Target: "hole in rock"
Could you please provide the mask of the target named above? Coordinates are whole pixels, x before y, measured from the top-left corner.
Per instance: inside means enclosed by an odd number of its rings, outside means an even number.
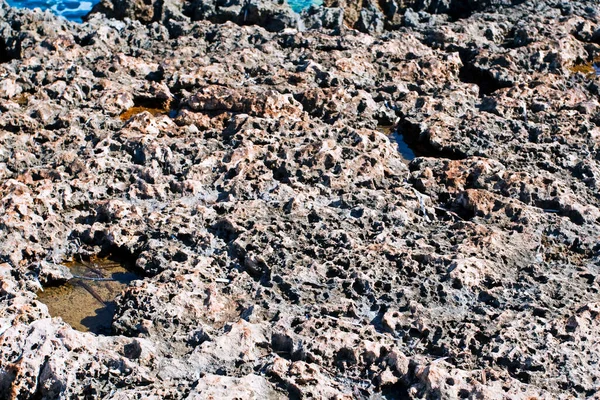
[[[0,37],[0,63],[10,62],[12,58],[9,53],[7,46],[6,40],[2,37]]]
[[[407,385],[403,382],[398,382],[393,384],[388,384],[381,387],[381,394],[384,399],[393,400],[400,400],[409,398],[409,393]]]
[[[400,153],[402,160],[408,163],[417,157],[416,153],[408,144],[405,140],[403,134],[399,132],[399,130],[392,126],[379,126],[378,129],[381,132],[387,135],[397,146],[398,152]]]
[[[16,96],[12,99],[13,102],[21,106],[26,106],[28,103],[29,94],[27,93],[23,93]]]
[[[38,292],[38,299],[46,305],[52,317],[60,317],[74,328],[81,331],[107,335],[112,333],[111,327],[116,306],[114,299],[133,281],[142,277],[133,272],[127,264],[107,258],[93,258],[88,261],[72,261],[63,264],[70,269],[73,278],[61,285],[49,285]]]
[[[477,53],[473,51],[460,51],[459,55],[463,64],[459,71],[459,79],[465,83],[475,83],[479,88],[479,97],[487,96],[500,89],[507,88],[514,86],[513,82],[506,81],[494,75],[493,71],[476,66],[474,62]]]
[[[120,116],[121,121],[126,121],[136,115],[146,111],[154,116],[167,115],[171,118],[175,117],[177,112],[176,107],[177,106],[176,102],[169,98],[170,99],[150,98],[140,97],[134,99],[134,106],[123,112]]]
[[[429,137],[429,133],[422,131],[419,124],[412,122],[405,118],[404,118],[395,126],[395,130],[401,137],[403,142],[407,148],[411,150],[414,155],[413,158],[418,157],[444,158],[457,160],[466,158],[466,154],[454,146],[446,146],[434,145]]]

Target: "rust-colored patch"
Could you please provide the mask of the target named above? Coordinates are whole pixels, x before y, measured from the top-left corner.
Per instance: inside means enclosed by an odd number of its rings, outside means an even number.
[[[391,135],[395,127],[394,125],[379,125],[377,128],[377,130],[383,133],[387,136]]]
[[[344,10],[344,16],[343,16],[346,26],[353,28],[359,19],[360,15],[360,12],[363,7],[363,1],[333,0],[323,0],[323,7],[342,7]]]
[[[25,93],[23,93],[19,95],[15,97],[14,96],[13,102],[21,106],[27,105],[28,101],[29,94]]]
[[[138,98],[134,100],[135,105],[124,112],[120,116],[121,121],[126,121],[136,115],[146,111],[153,115],[155,117],[161,115],[168,115],[171,110],[171,99],[142,98]]]
[[[583,64],[581,65],[574,65],[570,67],[569,68],[570,71],[576,73],[580,73],[588,75],[590,74],[594,74],[595,72],[593,67],[589,64]]]
[[[595,58],[590,62],[579,64],[574,64],[568,68],[571,72],[576,73],[580,73],[585,75],[589,77],[592,77],[597,74],[595,67],[597,68],[600,64],[600,58]]]
[[[155,117],[161,115],[168,115],[169,111],[168,107],[162,108],[156,108],[140,106],[134,106],[123,112],[120,116],[121,121],[126,121],[136,115],[146,111],[150,113]]]

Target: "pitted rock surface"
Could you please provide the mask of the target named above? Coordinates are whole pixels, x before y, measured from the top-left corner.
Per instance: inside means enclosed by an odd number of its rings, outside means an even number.
[[[99,10],[124,20],[109,19],[97,11],[81,26],[42,12],[0,8],[0,398],[206,399],[211,398],[567,399],[596,396],[600,388],[600,235],[600,133],[599,84],[592,65],[600,51],[599,8],[590,2],[546,1],[514,2],[344,2],[309,9],[300,18],[311,23],[305,31],[261,11],[253,20],[239,21],[243,11],[204,0],[182,4],[115,1]],[[35,297],[41,286],[63,282],[71,277],[61,264],[72,257],[114,253],[129,260],[143,276],[117,297],[112,337],[75,331]],[[418,156],[408,164],[381,127],[393,125]],[[288,5],[265,3],[269,9],[291,16]],[[140,111],[123,120],[119,117],[134,106],[165,112]]]

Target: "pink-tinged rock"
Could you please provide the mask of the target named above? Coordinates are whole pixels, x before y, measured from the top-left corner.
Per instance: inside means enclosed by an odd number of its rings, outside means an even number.
[[[252,374],[239,378],[207,374],[200,379],[195,387],[186,398],[189,400],[200,400],[234,398],[259,400],[266,399],[272,400],[288,398],[287,396],[276,390],[273,384],[268,381],[263,377]]]

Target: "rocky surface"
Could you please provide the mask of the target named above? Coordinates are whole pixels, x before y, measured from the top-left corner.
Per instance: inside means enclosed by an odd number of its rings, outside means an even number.
[[[187,3],[198,15],[157,2],[111,2],[112,16],[140,18],[118,21],[96,13],[80,26],[41,12],[0,8],[0,398],[204,399],[209,398],[486,398],[577,398],[593,396],[599,391],[600,259],[600,132],[599,85],[591,64],[600,51],[599,8],[588,2],[531,1],[520,4],[469,2],[471,8],[456,12],[459,2],[389,2],[398,9],[379,18],[376,30],[355,25],[369,14],[348,3],[309,9],[299,19],[312,22],[305,32],[286,24],[268,27],[276,18],[239,21],[240,10],[202,1]],[[78,332],[51,314],[35,295],[41,286],[67,280],[70,273],[59,265],[74,256],[114,254],[131,261],[143,275],[118,297],[112,337]],[[395,125],[418,156],[407,165],[381,126]],[[119,116],[136,105],[165,111],[136,113],[123,121]],[[265,7],[295,18],[285,4]]]

